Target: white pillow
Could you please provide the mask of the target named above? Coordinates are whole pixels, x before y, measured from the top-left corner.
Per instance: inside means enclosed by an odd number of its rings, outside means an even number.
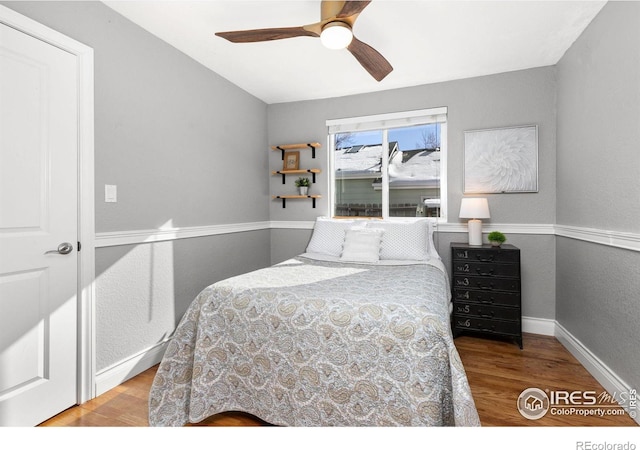
[[[415,260],[426,261],[430,259],[430,253],[429,248],[430,238],[429,233],[430,225],[428,220],[424,219],[410,222],[390,221],[372,221],[366,226],[375,229],[384,229],[384,235],[381,246],[381,260]]]
[[[317,217],[312,236],[306,250],[307,253],[317,253],[339,257],[342,252],[342,248],[345,238],[345,231],[361,221],[337,219],[322,217]]]
[[[434,259],[441,260],[441,258],[438,252],[433,239],[434,225],[433,221],[428,220],[428,226],[427,230],[428,236],[428,253],[430,257]]]
[[[380,229],[373,229],[362,228],[358,229],[350,229],[346,231],[343,249],[340,260],[346,262],[359,262],[374,263],[379,261],[380,255],[382,236],[384,231]]]

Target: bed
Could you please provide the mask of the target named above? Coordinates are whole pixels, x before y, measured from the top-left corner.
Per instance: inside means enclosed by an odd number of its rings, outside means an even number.
[[[432,222],[425,220],[406,222],[343,220],[317,218],[307,252],[276,265],[214,283],[203,290],[192,303],[179,323],[155,375],[149,397],[149,423],[153,426],[180,426],[201,421],[219,412],[236,411],[246,412],[276,426],[479,426],[479,419],[462,364],[453,342],[450,324],[450,290],[447,274],[433,244]]]

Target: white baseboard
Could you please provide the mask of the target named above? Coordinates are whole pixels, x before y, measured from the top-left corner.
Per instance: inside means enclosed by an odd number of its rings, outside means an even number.
[[[169,341],[165,341],[135,355],[129,358],[100,371],[96,376],[96,396],[100,395],[110,390],[159,363],[162,359]]]
[[[556,331],[555,336],[563,345],[586,369],[603,387],[610,395],[615,396],[621,393],[629,393],[632,388],[614,372],[601,360],[595,355],[564,327],[556,322]],[[640,417],[637,416],[633,419],[640,425]]]
[[[621,393],[629,393],[631,387],[565,328],[555,320],[551,319],[544,319],[529,317],[522,317],[522,328],[524,332],[549,336],[554,336],[585,368],[603,387],[610,395],[615,396]],[[634,420],[640,425],[640,417],[635,416]]]
[[[556,321],[552,319],[546,319],[530,317],[526,317],[522,316],[522,332],[550,336],[555,336]]]

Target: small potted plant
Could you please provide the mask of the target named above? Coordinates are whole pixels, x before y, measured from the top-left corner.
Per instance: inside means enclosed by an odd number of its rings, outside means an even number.
[[[495,247],[500,247],[506,240],[506,236],[502,233],[498,231],[493,231],[488,234],[488,239],[491,245]]]
[[[310,181],[309,178],[303,177],[299,177],[295,182],[296,187],[298,187],[300,196],[301,195],[307,195],[308,189],[310,185]]]

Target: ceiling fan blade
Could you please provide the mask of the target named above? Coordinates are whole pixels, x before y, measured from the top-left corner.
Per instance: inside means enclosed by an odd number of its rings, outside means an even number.
[[[351,42],[347,48],[363,67],[378,81],[380,81],[386,77],[393,69],[390,63],[376,50],[367,44],[359,40],[354,36]]]
[[[214,34],[234,43],[244,43],[268,41],[305,36],[318,37],[319,35],[302,27],[288,27],[286,28],[276,28],[260,29],[225,32],[218,32]]]
[[[361,13],[370,2],[371,4],[371,0],[366,0],[362,1],[358,0],[347,0],[339,14],[335,17],[339,18],[343,18],[348,17],[352,15]]]

